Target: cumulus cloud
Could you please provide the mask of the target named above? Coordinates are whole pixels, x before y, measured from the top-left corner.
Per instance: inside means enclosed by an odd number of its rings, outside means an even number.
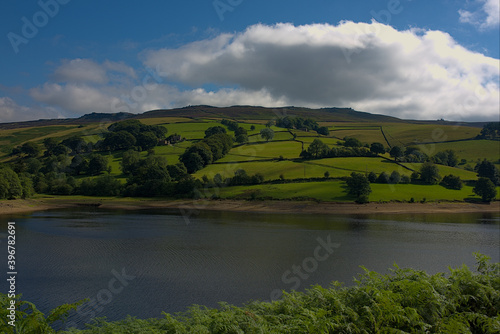
[[[15,101],[8,97],[0,97],[0,123],[32,120],[41,119],[54,118],[58,118],[62,115],[53,108],[31,108],[26,106],[22,106],[16,103]]]
[[[290,105],[312,107],[348,106],[358,110],[415,119],[489,120],[498,118],[499,102],[499,61],[461,47],[448,33],[415,29],[399,31],[389,26],[375,22],[369,23],[342,22],[338,25],[320,24],[297,26],[291,24],[255,25],[240,33],[219,35],[214,38],[190,43],[178,48],[145,51],[141,55],[145,68],[138,73],[123,63],[106,62],[99,64],[91,60],[66,60],[55,72],[55,80],[30,90],[31,97],[41,103],[78,115],[93,112],[144,112],[152,109],[182,107],[186,105],[207,104],[217,106],[226,106],[239,104],[277,107]]]
[[[446,33],[439,31],[424,31],[417,29],[399,31],[389,26],[374,22],[370,24],[363,23],[343,22],[338,25],[320,24],[297,26],[291,24],[255,25],[238,34],[222,34],[213,39],[195,42],[176,49],[165,49],[149,51],[143,55],[145,64],[159,70],[160,75],[171,80],[196,87],[209,83],[215,83],[221,86],[238,87],[249,96],[258,92],[266,92],[267,96],[264,102],[257,100],[250,104],[266,105],[272,103],[317,107],[338,106],[348,106],[370,112],[392,115],[405,118],[432,119],[444,117],[448,119],[491,118],[498,115],[499,101],[499,61],[468,50],[458,44]],[[237,94],[240,90],[231,90],[215,96],[231,100],[228,96]],[[200,93],[197,100],[210,97]]]
[[[106,61],[102,64],[99,64],[89,59],[81,59],[77,59],[67,60],[63,60],[61,65],[54,71],[54,77],[56,81],[76,83],[89,83],[104,84],[110,81],[109,75],[114,72],[120,74],[131,77],[135,77],[135,71],[130,67],[122,63]]]
[[[479,8],[474,11],[469,11],[463,9],[459,10],[460,22],[464,23],[468,23],[473,25],[477,27],[481,30],[484,30],[498,27],[500,23],[500,0],[477,0],[474,5],[479,5]]]

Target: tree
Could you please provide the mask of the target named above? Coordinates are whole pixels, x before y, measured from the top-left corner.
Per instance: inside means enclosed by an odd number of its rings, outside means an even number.
[[[324,157],[328,154],[329,149],[328,146],[319,139],[314,139],[312,143],[309,146],[307,150],[311,157],[312,157],[316,159]]]
[[[152,155],[154,156],[149,156],[145,159],[140,161],[139,165],[127,181],[128,189],[127,194],[131,192],[133,195],[146,197],[159,196],[164,196],[169,195],[172,191],[171,177],[168,171],[167,161],[164,157]]]
[[[485,124],[482,129],[480,135],[477,136],[478,138],[483,139],[494,139],[500,137],[500,122],[492,122]]]
[[[103,142],[103,146],[105,149],[113,151],[118,150],[126,150],[130,149],[136,145],[137,141],[136,137],[131,133],[124,130],[119,131],[107,133],[105,138]]]
[[[187,153],[183,153],[179,158],[179,159],[184,165],[188,173],[192,174],[193,173],[201,169],[205,166],[203,158],[196,152],[191,152]]]
[[[318,134],[327,136],[329,135],[329,131],[328,127],[324,126],[319,128],[318,127],[317,132]]]
[[[248,141],[248,135],[246,129],[239,127],[235,132],[236,142],[240,143],[244,143]]]
[[[123,186],[121,182],[112,176],[108,175],[101,175],[94,179],[84,179],[81,184],[78,192],[83,195],[92,196],[116,196],[120,195],[123,189]]]
[[[270,128],[265,128],[261,130],[260,133],[261,138],[265,139],[267,141],[272,140],[274,137],[274,131]]]
[[[75,136],[70,137],[62,141],[61,144],[69,148],[70,149],[76,154],[80,153],[86,150],[87,144],[85,140],[79,136],[75,135]]]
[[[474,168],[477,172],[477,176],[480,177],[484,177],[490,179],[493,183],[495,185],[500,185],[500,175],[499,171],[493,163],[484,159],[484,160],[477,164],[475,168]]]
[[[239,169],[235,171],[234,176],[230,179],[229,184],[232,185],[243,185],[250,184],[252,181],[251,177],[250,177],[244,169]]]
[[[46,149],[46,150],[50,151],[51,150],[57,145],[59,144],[59,142],[56,138],[52,137],[48,137],[43,140],[43,143]]]
[[[114,132],[124,131],[129,133],[133,135],[134,137],[140,133],[141,129],[144,125],[139,120],[135,120],[131,119],[133,120],[126,120],[117,122],[109,126],[108,129],[109,131]]]
[[[379,175],[376,181],[376,183],[382,183],[384,184],[389,183],[390,178],[389,174],[384,171],[380,174]]]
[[[205,132],[205,138],[207,138],[213,135],[222,133],[223,134],[227,133],[226,132],[226,130],[224,127],[218,126],[208,128]]]
[[[458,158],[453,150],[444,150],[446,151],[439,152],[435,154],[432,158],[432,161],[435,163],[449,166],[453,167],[457,165],[458,163]]]
[[[0,171],[0,199],[13,199],[21,197],[23,193],[23,188],[20,180],[17,174],[10,168],[2,168]]]
[[[329,178],[330,176],[329,170],[328,172],[327,170],[324,174],[325,179],[326,178]]]
[[[32,142],[27,142],[22,145],[20,149],[21,153],[23,153],[27,155],[29,157],[37,157],[40,153],[40,148],[36,143]]]
[[[444,177],[440,184],[445,187],[448,188],[458,190],[462,189],[463,185],[463,184],[459,176],[455,176],[451,174]]]
[[[405,184],[409,184],[411,182],[411,178],[410,177],[406,175],[402,175],[400,183]]]
[[[391,157],[393,157],[397,162],[398,160],[398,159],[404,156],[403,149],[399,146],[393,146],[389,152]]]
[[[21,198],[24,199],[31,197],[35,192],[34,190],[33,183],[32,179],[25,174],[24,175],[20,175],[19,178],[21,185],[22,189],[22,193]]]
[[[250,130],[253,131],[256,129],[255,125],[251,125]]]
[[[140,146],[143,151],[154,148],[158,143],[158,139],[154,133],[150,131],[145,131],[147,132],[142,132],[138,134],[136,138],[137,142],[136,141],[137,146]]]
[[[132,175],[137,168],[138,168],[141,158],[140,153],[136,151],[132,150],[129,150],[125,152],[124,151],[121,163],[121,167],[123,174],[128,175]]]
[[[479,178],[473,190],[474,193],[481,197],[484,202],[490,202],[496,197],[497,193],[497,191],[495,185],[489,178],[488,178],[483,177]]]
[[[370,147],[370,151],[375,154],[383,154],[386,152],[385,148],[383,144],[378,142],[374,142],[376,143],[372,143]]]
[[[368,201],[368,197],[372,190],[371,189],[368,179],[364,174],[352,172],[350,177],[346,181],[348,189],[348,193],[356,197],[358,202],[364,202]]]
[[[427,184],[437,184],[441,178],[439,174],[439,170],[437,166],[431,162],[426,162],[421,166],[420,173],[420,177],[421,181]]]
[[[351,137],[345,137],[344,140],[344,144],[342,144],[346,147],[362,147],[363,145],[357,138]]]
[[[393,171],[390,176],[389,179],[389,183],[392,184],[396,184],[400,183],[401,179],[401,176],[399,172],[395,171]]]
[[[180,163],[178,163],[174,165],[169,165],[168,164],[167,169],[173,181],[178,181],[187,176],[188,174],[187,170],[184,164]]]
[[[374,173],[373,171],[369,173],[368,178],[369,182],[371,183],[375,183],[377,179],[377,177],[376,173]]]
[[[83,157],[82,155],[78,154],[76,155],[75,155],[71,161],[71,163],[68,168],[70,174],[78,176],[81,172],[89,171],[88,170],[88,160]]]
[[[103,172],[108,170],[108,159],[105,157],[101,155],[97,154],[93,154],[90,158],[88,165],[88,174],[93,176],[98,175]]]

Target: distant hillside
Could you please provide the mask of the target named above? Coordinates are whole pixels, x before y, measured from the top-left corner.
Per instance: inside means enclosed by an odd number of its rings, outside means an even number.
[[[271,119],[278,117],[291,116],[309,117],[319,121],[352,122],[405,122],[397,118],[383,115],[379,115],[356,111],[350,108],[331,108],[315,109],[295,107],[268,108],[256,106],[241,106],[221,107],[223,108],[208,106],[190,106],[182,108],[165,110],[158,110],[150,111],[134,117],[139,119],[144,118],[179,117],[210,118],[252,119],[254,120]]]
[[[33,121],[0,123],[0,129],[4,130],[9,129],[46,126],[65,125],[83,125],[102,122],[113,122],[130,118],[140,119],[151,118],[174,117],[201,118],[227,118],[237,120],[266,120],[279,117],[290,116],[310,117],[318,121],[343,122],[364,123],[402,123],[452,125],[458,125],[454,122],[442,121],[429,121],[403,120],[395,117],[364,112],[357,111],[350,108],[328,108],[314,109],[298,107],[290,107],[270,108],[255,106],[242,106],[218,107],[199,105],[201,106],[189,106],[181,108],[156,110],[146,112],[142,114],[120,113],[95,113],[87,114],[78,118],[58,119],[45,119]],[[460,125],[478,127],[482,127],[483,123],[460,123]]]
[[[48,126],[67,125],[81,125],[93,123],[106,122],[114,122],[137,116],[137,115],[129,113],[116,113],[112,114],[102,113],[90,113],[92,114],[87,114],[78,118],[56,119],[45,119],[30,121],[18,122],[0,123],[0,130],[34,127]]]

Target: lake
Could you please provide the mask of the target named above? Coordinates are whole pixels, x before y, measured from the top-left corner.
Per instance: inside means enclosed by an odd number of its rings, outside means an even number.
[[[399,266],[425,270],[430,273],[447,272],[447,266],[457,267],[463,264],[474,268],[473,251],[491,256],[493,261],[500,262],[500,214],[480,214],[316,215],[243,213],[206,211],[186,222],[177,211],[111,211],[86,209],[49,211],[13,216],[0,216],[2,232],[1,247],[6,248],[7,221],[16,221],[17,257],[17,287],[25,299],[35,303],[43,313],[59,305],[87,298],[92,300],[71,317],[71,324],[80,326],[95,317],[105,316],[112,320],[118,320],[129,314],[141,318],[160,317],[162,311],[170,313],[181,311],[194,304],[216,307],[219,300],[238,305],[253,300],[269,300],[278,298],[281,290],[303,290],[314,284],[326,286],[335,280],[351,285],[363,266],[385,274],[396,262]],[[5,282],[2,292],[8,290]]]

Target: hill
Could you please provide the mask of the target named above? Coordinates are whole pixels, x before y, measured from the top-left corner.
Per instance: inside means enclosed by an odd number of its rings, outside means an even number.
[[[319,121],[342,122],[406,122],[395,117],[367,113],[354,110],[350,108],[332,108],[314,109],[294,107],[271,108],[248,106],[217,107],[200,105],[202,106],[189,106],[182,108],[154,110],[140,114],[122,113],[95,113],[87,114],[78,118],[56,119],[43,119],[31,121],[0,123],[0,129],[10,129],[45,126],[68,125],[77,125],[93,123],[104,121],[113,122],[130,118],[140,119],[153,118],[175,117],[198,118],[227,118],[241,120],[267,120],[288,115],[313,118]]]
[[[122,170],[125,152],[130,149],[135,151],[134,156],[127,155],[126,159],[145,160],[152,156],[159,160],[148,162],[170,168],[161,175],[177,175],[176,182],[182,179],[182,173],[174,165],[181,163],[195,181],[186,187],[204,188],[205,197],[233,198],[312,199],[327,201],[354,201],[353,197],[347,194],[345,179],[353,173],[374,174],[383,181],[373,182],[370,200],[381,201],[474,200],[478,198],[472,191],[478,176],[474,168],[480,160],[486,159],[498,167],[500,163],[500,141],[496,138],[481,138],[479,124],[456,124],[444,121],[408,121],[388,116],[365,113],[346,108],[313,109],[292,107],[276,108],[237,106],[222,108],[207,106],[190,106],[185,108],[151,111],[138,115],[126,113],[110,114],[91,113],[76,119],[47,120],[0,124],[0,164],[9,166],[23,178],[28,172],[37,192],[52,194],[88,194],[96,176],[103,174],[118,182],[113,184],[117,193],[138,196],[139,192],[129,187],[132,181],[139,186],[148,181],[146,173],[141,180],[134,179]],[[464,182],[463,188],[457,190],[414,182],[424,161],[434,161],[438,166],[440,176],[454,175]],[[244,139],[233,143],[209,143],[211,152],[204,152],[206,131],[213,127],[221,129],[228,134],[231,142],[237,138],[236,130],[244,132]],[[179,190],[171,184],[153,192],[158,196],[179,195]],[[102,156],[108,165],[99,171],[90,172],[89,162],[102,163],[95,155]],[[113,134],[110,125],[125,119],[129,125]],[[195,145],[200,154],[182,158],[183,153]],[[272,138],[266,139],[260,135],[264,129],[274,132]],[[403,184],[388,184],[385,175],[391,176]],[[389,151],[400,146],[401,156],[394,155]],[[376,143],[382,151],[371,151],[371,145]],[[320,151],[311,150],[315,144]],[[144,195],[151,195],[153,191],[146,191]]]

